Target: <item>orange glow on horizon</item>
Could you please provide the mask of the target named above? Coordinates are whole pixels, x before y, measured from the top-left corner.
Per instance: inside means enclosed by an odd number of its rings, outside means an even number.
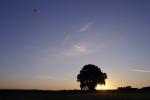
[[[96,90],[104,90],[111,89],[107,86],[101,85],[97,85]]]
[[[97,85],[96,90],[110,90],[108,89],[112,90],[110,89],[116,89],[114,88],[109,85]]]
[[[104,90],[115,89],[114,85],[111,83],[113,82],[111,82],[107,80],[106,79],[106,84],[104,85],[97,85],[96,90]]]

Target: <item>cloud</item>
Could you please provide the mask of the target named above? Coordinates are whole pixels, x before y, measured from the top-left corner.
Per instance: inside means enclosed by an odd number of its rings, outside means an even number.
[[[93,24],[93,22],[91,22],[86,24],[80,28],[79,32],[84,32],[88,30]]]
[[[70,49],[69,49],[62,53],[65,55],[68,56],[77,56],[81,55],[88,54],[90,50],[86,47],[80,44],[76,44],[72,45]]]
[[[39,76],[39,78],[44,79],[55,79],[55,77],[54,76],[42,75],[43,76]]]
[[[146,73],[150,73],[150,70],[143,70],[139,69],[135,69],[131,71],[137,72]]]
[[[65,38],[66,41],[70,39],[71,37],[71,35],[67,35]]]
[[[76,32],[79,33],[87,31],[87,30],[95,23],[91,22],[89,23],[88,23],[82,26],[79,30],[79,31]],[[71,40],[69,39],[73,38],[73,33],[71,34],[65,35],[67,36],[63,39],[66,41]]]
[[[78,52],[84,53],[88,52],[88,49],[82,45],[76,44],[74,46],[73,44],[73,49]]]

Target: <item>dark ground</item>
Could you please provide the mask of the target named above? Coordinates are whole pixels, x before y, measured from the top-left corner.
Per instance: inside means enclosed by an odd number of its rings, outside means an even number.
[[[131,92],[120,92],[115,90],[103,91],[97,91],[94,93],[84,93],[78,90],[59,91],[49,91],[33,90],[0,90],[0,100],[150,100],[150,92],[133,91]]]

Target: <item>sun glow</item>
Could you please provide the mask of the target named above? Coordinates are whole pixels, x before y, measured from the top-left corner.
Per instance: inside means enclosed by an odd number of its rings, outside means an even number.
[[[114,89],[114,84],[111,82],[107,80],[106,81],[106,85],[97,85],[96,90],[105,90]]]
[[[97,85],[96,90],[104,90],[111,89],[107,86],[101,85]]]

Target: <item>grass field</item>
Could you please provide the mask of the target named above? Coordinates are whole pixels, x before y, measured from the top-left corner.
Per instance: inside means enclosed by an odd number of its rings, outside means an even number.
[[[104,92],[99,91],[95,93],[82,93],[78,91],[1,91],[0,94],[0,100],[150,100],[150,93],[134,92],[136,93],[132,92],[129,93],[125,92],[127,93],[122,93],[110,91],[102,91]]]

